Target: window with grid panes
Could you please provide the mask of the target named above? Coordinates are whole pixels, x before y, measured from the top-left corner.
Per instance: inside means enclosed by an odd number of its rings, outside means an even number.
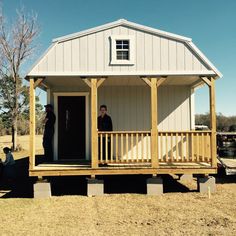
[[[130,66],[134,65],[135,55],[135,39],[134,35],[111,35],[110,38],[111,46],[110,61],[110,65],[130,65]]]
[[[116,59],[119,60],[129,60],[130,56],[129,55],[129,40],[116,40]]]

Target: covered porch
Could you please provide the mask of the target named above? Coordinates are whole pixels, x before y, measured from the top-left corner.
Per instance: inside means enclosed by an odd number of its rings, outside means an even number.
[[[162,75],[156,76],[133,75],[97,77],[96,76],[86,77],[81,77],[72,76],[65,78],[58,76],[40,78],[30,77],[30,162],[29,175],[34,176],[88,175],[92,176],[99,175],[124,174],[150,174],[154,175],[163,174],[207,174],[216,173],[217,168],[216,151],[216,131],[215,108],[215,78],[203,74],[201,75],[180,75],[166,76]],[[47,90],[48,100],[50,103],[59,94],[68,93],[69,90],[71,94],[78,92],[86,93],[88,109],[86,112],[87,127],[85,131],[85,156],[84,160],[80,159],[74,160],[59,160],[58,155],[58,132],[59,127],[56,123],[56,128],[54,144],[54,162],[35,165],[35,89],[39,86]],[[100,90],[104,86],[108,90],[130,86],[133,88],[144,88],[148,90],[149,95],[140,99],[146,101],[141,104],[150,108],[149,113],[143,115],[148,121],[146,126],[136,126],[132,125],[132,120],[125,120],[121,122],[114,117],[116,124],[113,131],[105,132],[101,132],[97,130],[98,102],[108,101],[103,99],[99,100],[99,96],[103,94],[105,90]],[[169,115],[169,111],[164,111],[160,101],[163,97],[164,88],[169,88],[175,86],[176,89],[182,88],[189,89],[190,96],[189,105],[191,110],[194,102],[191,98],[194,89],[204,83],[209,87],[209,98],[211,122],[211,126],[209,131],[198,131],[194,130],[194,116],[193,111],[188,112],[189,120],[185,120],[178,121],[178,117],[172,117],[176,122],[189,123],[186,127],[184,123],[179,130],[177,124],[174,129],[169,128],[165,128],[163,114],[165,112]],[[134,105],[134,99],[128,99],[121,102],[127,103],[131,110]],[[133,116],[139,116],[140,112],[146,111],[136,106]],[[58,114],[58,109],[54,101],[54,108]],[[119,109],[115,105],[112,110]],[[170,106],[180,106],[178,103]],[[129,124],[124,126],[124,121]],[[176,112],[174,108],[172,112]]]

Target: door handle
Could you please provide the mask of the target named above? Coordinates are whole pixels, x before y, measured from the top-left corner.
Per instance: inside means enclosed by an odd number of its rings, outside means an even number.
[[[65,128],[67,132],[69,129],[69,123],[70,121],[69,110],[66,110],[66,115],[65,113],[66,117]]]

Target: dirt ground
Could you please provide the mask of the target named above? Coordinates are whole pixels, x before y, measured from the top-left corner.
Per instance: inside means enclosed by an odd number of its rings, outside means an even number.
[[[228,235],[236,235],[236,176],[227,177],[223,175],[216,175],[217,185],[217,192],[211,195],[210,200],[207,194],[201,194],[197,192],[196,178],[190,182],[182,182],[175,176],[163,176],[164,180],[164,194],[161,196],[149,196],[145,195],[146,187],[145,183],[147,176],[123,176],[99,177],[104,179],[105,195],[100,197],[86,197],[86,177],[59,177],[50,179],[52,187],[52,197],[49,199],[32,199],[32,185],[35,180],[27,176],[28,160],[26,156],[27,150],[17,154],[17,180],[13,183],[7,183],[0,181],[0,235]]]

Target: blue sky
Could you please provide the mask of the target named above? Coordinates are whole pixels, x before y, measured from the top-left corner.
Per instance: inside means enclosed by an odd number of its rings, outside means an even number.
[[[97,1],[93,0],[66,0],[43,0],[39,1],[33,0],[2,0],[5,16],[10,20],[15,15],[16,9],[23,5],[27,11],[33,11],[38,14],[38,19],[41,29],[41,33],[37,41],[39,45],[38,51],[33,60],[29,61],[24,67],[25,72],[30,65],[49,45],[52,39],[61,36],[113,21],[122,18],[141,24],[192,38],[194,42],[200,49],[213,63],[223,74],[224,78],[216,81],[216,110],[226,115],[236,115],[236,25],[236,0],[230,0],[225,1],[219,0],[141,0],[101,0]],[[196,113],[204,113],[209,110],[208,99],[208,92],[207,88],[202,88],[196,92]],[[45,95],[41,93],[41,97],[43,104],[45,101]]]

